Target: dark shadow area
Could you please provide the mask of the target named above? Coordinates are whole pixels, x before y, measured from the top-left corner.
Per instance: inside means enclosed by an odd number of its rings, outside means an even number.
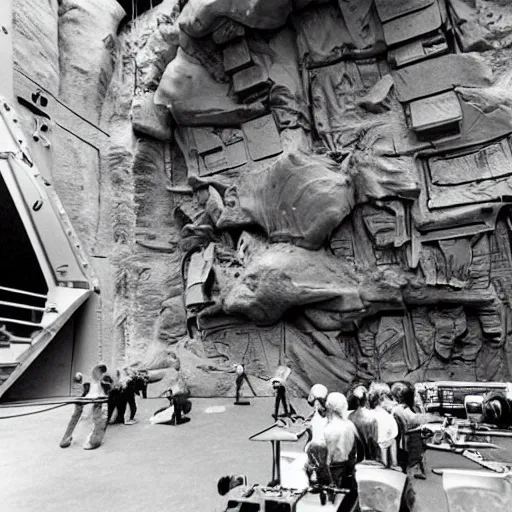
[[[121,21],[118,28],[118,34],[122,31],[127,24],[147,11],[161,4],[163,0],[117,0],[118,2],[125,11],[127,15]]]
[[[46,295],[48,288],[35,253],[14,202],[2,177],[0,177],[0,238],[2,242],[0,252],[0,317],[13,319],[36,323],[41,320],[43,312],[37,309],[30,309],[30,307],[39,308],[45,308],[45,298],[36,296],[30,294]],[[28,336],[34,331],[34,327],[21,325],[7,322],[1,322],[7,324],[7,328],[12,332],[20,336]],[[18,290],[18,292],[8,290],[4,288]]]
[[[2,402],[37,399],[67,396],[71,395],[71,385],[72,363],[74,347],[74,322],[73,317],[65,324],[52,341],[7,391],[2,398]]]

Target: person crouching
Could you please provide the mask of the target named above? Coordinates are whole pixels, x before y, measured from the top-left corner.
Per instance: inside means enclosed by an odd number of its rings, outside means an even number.
[[[162,424],[179,425],[190,421],[190,418],[186,416],[191,412],[192,404],[189,399],[190,393],[187,386],[183,382],[179,382],[175,387],[175,389],[169,389],[160,395],[169,399],[169,405],[156,411],[150,419],[150,424]]]

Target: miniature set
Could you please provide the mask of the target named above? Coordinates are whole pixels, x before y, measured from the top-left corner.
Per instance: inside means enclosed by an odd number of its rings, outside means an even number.
[[[0,1],[0,232],[4,242],[0,260],[0,399],[5,402],[63,396],[74,408],[59,446],[66,449],[77,439],[87,451],[101,447],[110,424],[140,424],[136,395],[166,399],[148,420],[177,435],[195,427],[193,398],[227,398],[240,418],[249,417],[260,397],[272,397],[271,425],[250,438],[273,445],[273,473],[267,485],[249,484],[243,474],[225,475],[217,484],[227,512],[329,511],[406,512],[415,509],[415,483],[441,474],[450,512],[463,512],[470,502],[475,510],[508,510],[512,501],[512,460],[500,460],[500,444],[512,436],[512,11],[512,2],[501,0],[4,0]],[[481,467],[481,472],[429,467],[427,455],[436,451],[459,455]],[[282,450],[282,442],[297,443],[294,455]],[[309,416],[301,416],[305,397],[311,408]],[[94,365],[89,379],[80,373]]]

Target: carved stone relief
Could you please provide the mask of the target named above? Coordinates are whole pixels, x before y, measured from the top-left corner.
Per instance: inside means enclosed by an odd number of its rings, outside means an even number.
[[[214,367],[230,379],[225,364],[243,361],[255,377],[268,380],[273,367],[285,361],[294,369],[290,381],[299,393],[316,381],[343,388],[360,379],[510,379],[512,266],[510,242],[512,181],[510,74],[505,65],[510,31],[512,12],[497,1],[431,0],[359,0],[280,2],[243,2],[188,0],[167,21],[167,49],[161,36],[154,60],[160,58],[162,73],[152,73],[149,87],[154,93],[154,120],[140,120],[151,113],[138,98],[134,102],[134,128],[151,137],[166,141],[176,155],[169,185],[181,240],[183,305],[190,337],[202,347],[194,356],[204,359],[199,374],[189,369],[187,377],[194,386]],[[492,5],[504,16],[491,25],[484,20]],[[270,326],[281,326],[279,339],[267,340]],[[138,50],[148,61],[148,47]]]

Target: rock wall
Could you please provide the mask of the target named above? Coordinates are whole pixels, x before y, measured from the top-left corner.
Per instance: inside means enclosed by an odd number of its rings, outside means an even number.
[[[67,135],[55,136],[53,177],[61,197],[90,255],[103,261],[97,266],[103,286],[103,338],[98,355],[119,364],[138,364],[153,371],[155,393],[183,379],[196,395],[231,394],[234,389],[233,364],[244,362],[259,394],[270,394],[269,380],[280,363],[291,366],[290,387],[302,394],[317,380],[341,391],[357,381],[407,379],[509,380],[512,367],[510,205],[512,199],[511,82],[512,4],[498,0],[351,0],[249,1],[203,0],[144,2],[127,14],[115,0],[53,0],[42,2],[15,0],[15,65],[104,133],[95,153]]]
[[[41,173],[53,184],[80,238],[82,245],[100,282],[102,312],[99,319],[97,358],[110,361],[113,354],[112,343],[108,336],[113,324],[112,305],[115,297],[112,285],[112,216],[113,200],[116,190],[108,172],[111,148],[116,135],[109,137],[111,110],[112,106],[105,98],[116,64],[117,27],[126,14],[116,1],[96,0],[47,0],[40,2],[25,0],[12,0],[13,8],[14,92],[18,100],[22,124]]]

